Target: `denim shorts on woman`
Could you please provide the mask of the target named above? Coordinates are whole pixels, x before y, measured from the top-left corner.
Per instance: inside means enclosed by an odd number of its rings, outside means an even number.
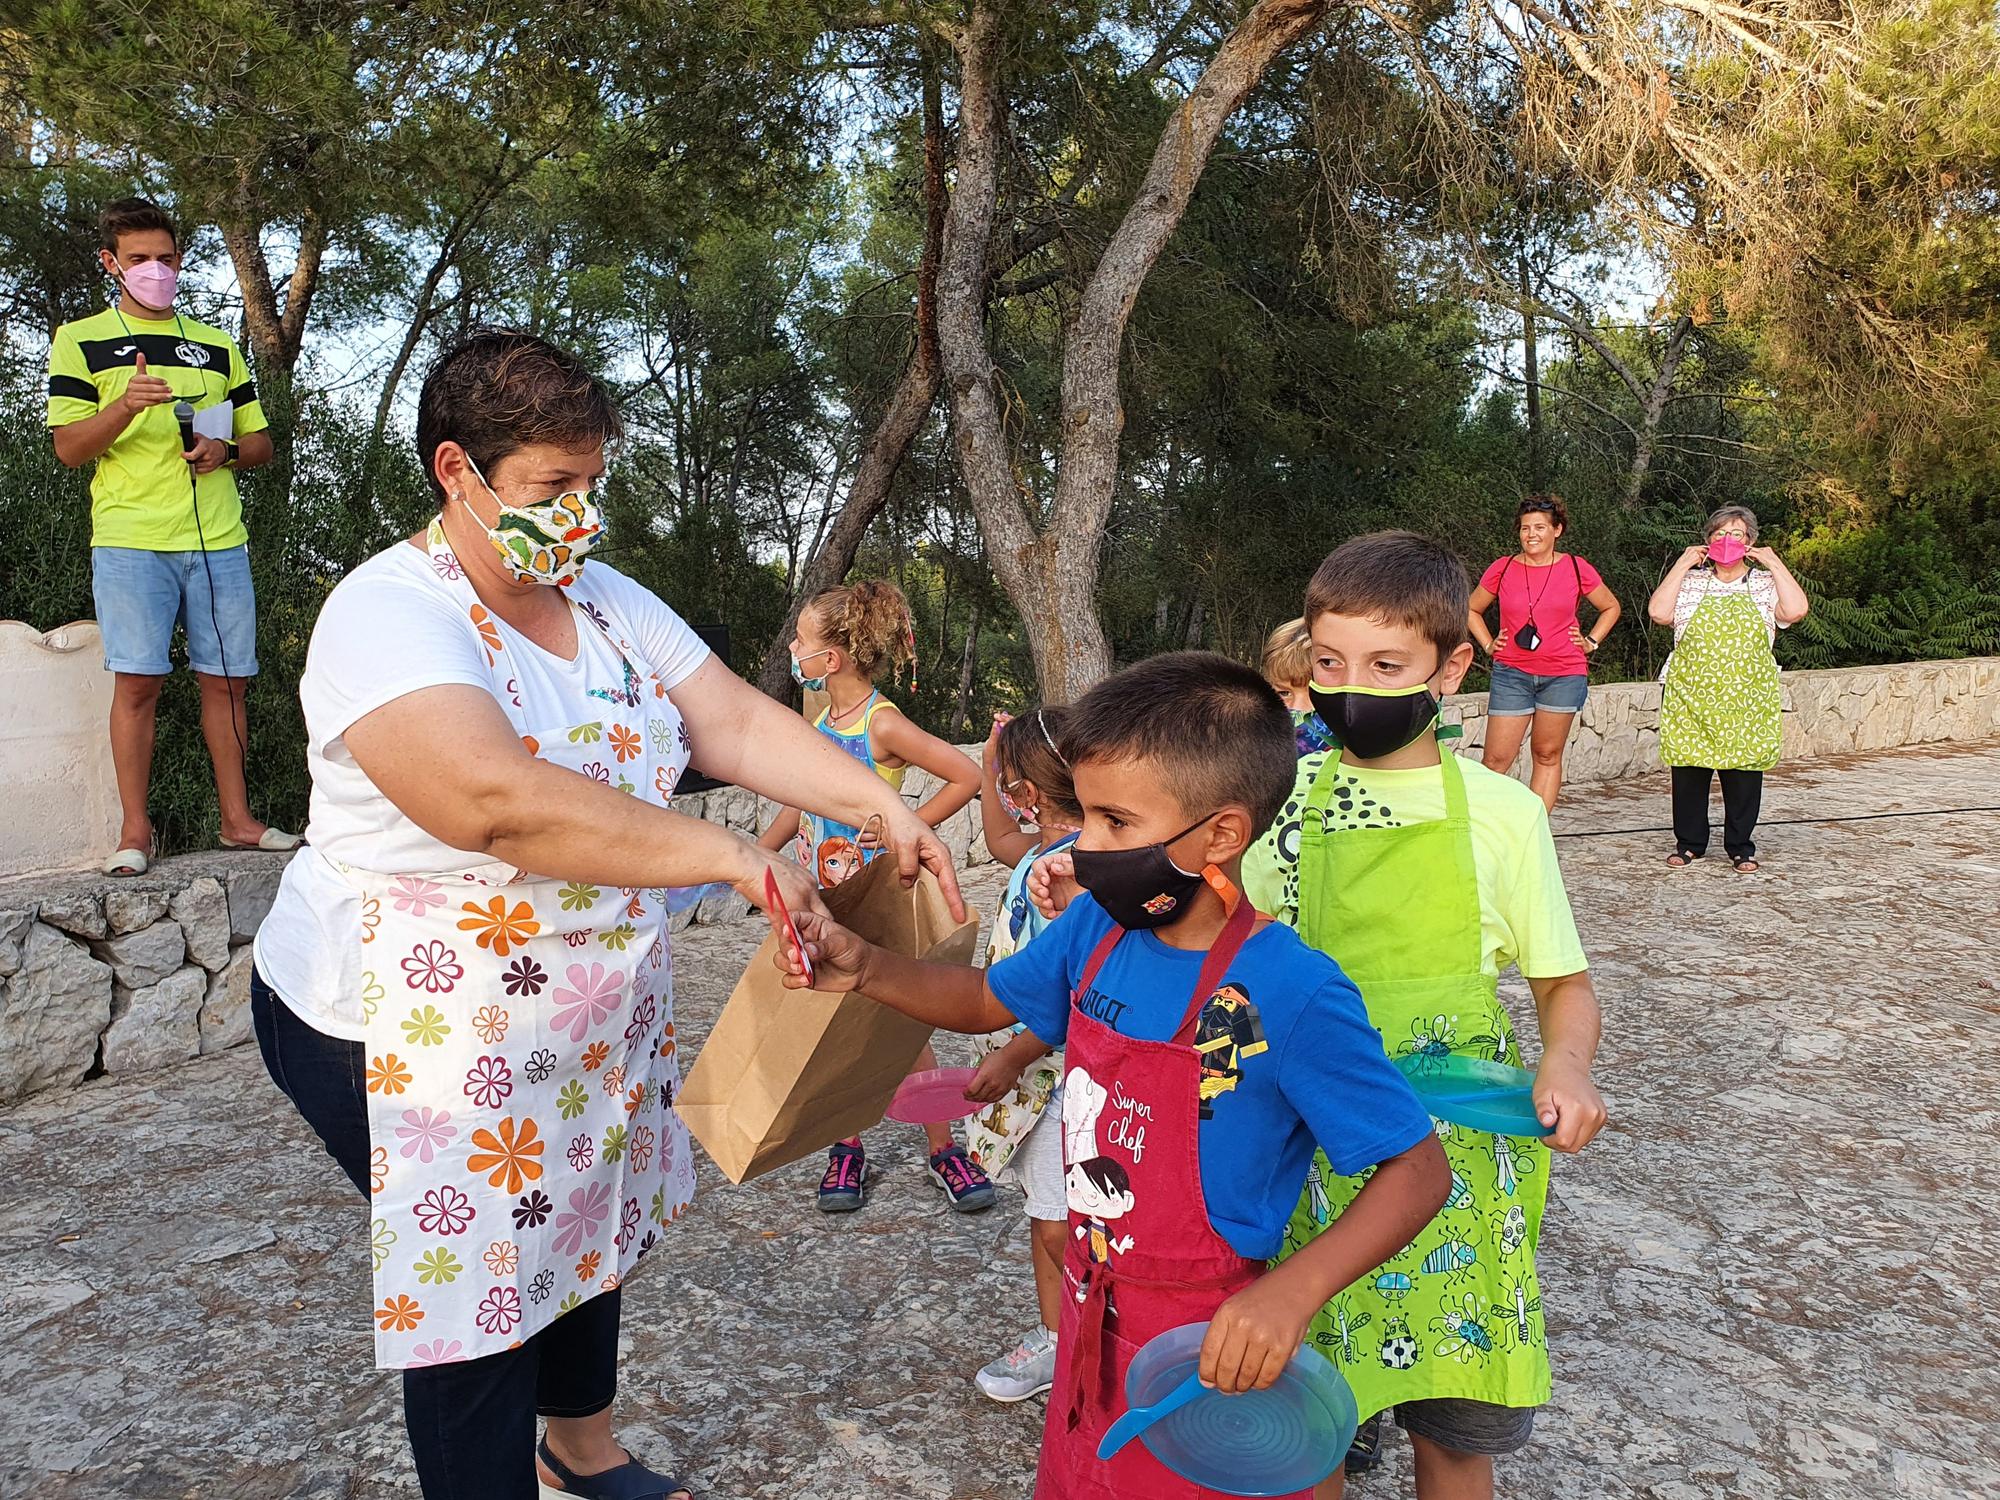
[[[246,545],[217,551],[168,552],[101,546],[92,548],[94,601],[105,651],[105,669],[115,673],[164,676],[172,670],[168,649],[177,623],[186,632],[190,664],[200,674],[241,678],[257,675],[255,602]]]
[[[1587,698],[1588,676],[1582,673],[1553,676],[1534,675],[1496,661],[1492,666],[1487,713],[1489,717],[1527,716],[1539,711],[1574,714],[1581,710]]]

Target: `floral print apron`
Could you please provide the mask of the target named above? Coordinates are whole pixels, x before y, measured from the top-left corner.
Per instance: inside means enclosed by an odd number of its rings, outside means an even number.
[[[1548,1186],[1549,1148],[1539,1140],[1499,1136],[1439,1121],[1436,1128],[1453,1172],[1446,1206],[1405,1249],[1337,1295],[1312,1321],[1307,1340],[1337,1366],[1354,1391],[1362,1418],[1404,1401],[1452,1396],[1512,1407],[1540,1406],[1550,1398],[1551,1378],[1535,1256]],[[1446,818],[1408,825],[1327,830],[1324,818],[1339,776],[1339,754],[1329,755],[1308,797],[1300,838],[1298,930],[1307,943],[1333,956],[1357,987],[1393,1058],[1429,1059],[1459,1052],[1519,1066],[1520,1058],[1510,1021],[1481,962],[1481,916],[1464,780],[1455,754],[1441,756]],[[1315,1238],[1357,1194],[1366,1176],[1336,1177],[1323,1152],[1315,1152],[1304,1195],[1290,1223],[1281,1259]]]
[[[372,1143],[374,1310],[378,1367],[400,1368],[478,1358],[518,1344],[592,1296],[617,1286],[692,1198],[695,1171],[688,1133],[671,1107],[678,1084],[665,892],[542,879],[492,862],[471,869],[391,876],[343,869],[362,898],[367,1107]],[[616,681],[589,684],[588,696],[603,709],[580,723],[547,722],[545,705],[523,703],[509,654],[532,647],[502,628],[475,596],[435,521],[426,540],[433,567],[462,603],[492,672],[494,694],[532,754],[663,805],[689,762],[690,737],[664,686],[637,657],[625,628],[596,603],[577,603],[580,659],[588,632],[602,634],[621,665]]]

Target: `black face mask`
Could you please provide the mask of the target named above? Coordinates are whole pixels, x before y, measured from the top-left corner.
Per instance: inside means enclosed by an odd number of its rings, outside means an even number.
[[[1426,685],[1391,691],[1352,687],[1324,689],[1313,683],[1309,690],[1317,713],[1346,753],[1361,760],[1374,760],[1393,753],[1412,743],[1435,722],[1441,705]]]
[[[1106,850],[1071,849],[1074,877],[1119,927],[1129,930],[1148,930],[1167,924],[1179,916],[1203,882],[1203,874],[1182,871],[1167,853],[1167,847],[1216,816],[1211,812],[1169,839],[1132,849]]]

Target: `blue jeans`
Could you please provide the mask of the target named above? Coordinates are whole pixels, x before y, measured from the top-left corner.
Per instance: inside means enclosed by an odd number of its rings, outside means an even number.
[[[1588,676],[1580,673],[1549,676],[1531,674],[1496,661],[1491,667],[1488,717],[1526,717],[1538,711],[1573,714],[1581,710],[1587,698]]]
[[[534,1463],[537,1416],[584,1417],[606,1409],[615,1395],[621,1291],[614,1289],[589,1299],[515,1348],[469,1361],[404,1370],[405,1423],[425,1500],[537,1500],[539,1490]],[[252,968],[251,1001],[252,1022],[269,1074],[366,1202],[370,1195],[370,1141],[365,1094],[363,1044],[326,1036],[299,1019]]]
[[[120,547],[92,548],[93,596],[109,672],[163,676],[171,671],[169,648],[176,622],[186,631],[192,670],[211,676],[245,678],[257,674],[255,604],[246,545],[219,551],[162,552]]]

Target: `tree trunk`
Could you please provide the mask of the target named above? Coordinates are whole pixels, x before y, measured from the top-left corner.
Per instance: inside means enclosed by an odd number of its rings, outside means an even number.
[[[1691,318],[1683,314],[1672,327],[1662,354],[1657,374],[1643,401],[1635,438],[1634,450],[1621,495],[1621,503],[1627,511],[1637,509],[1654,450],[1659,426],[1678,366],[1684,355],[1692,324]]]
[[[974,689],[978,639],[982,621],[982,601],[974,598],[961,661],[957,694],[952,717],[947,730],[946,739],[955,744],[961,742],[970,720],[972,694]]]
[[[1523,254],[1518,263],[1523,333],[1523,365],[1525,381],[1525,407],[1528,441],[1528,475],[1530,492],[1540,493],[1546,482],[1538,353],[1538,330],[1527,258]]]
[[[888,500],[897,471],[929,417],[940,383],[937,291],[945,217],[941,86],[936,59],[926,44],[922,92],[926,221],[917,277],[916,346],[880,419],[859,455],[847,499],[797,578],[785,624],[772,642],[758,676],[757,687],[770,696],[785,702],[791,694],[789,647],[800,612],[815,594],[840,582],[852,566],[862,540]]]
[[[1100,549],[1115,490],[1123,414],[1119,386],[1123,334],[1144,280],[1182,217],[1224,123],[1283,50],[1323,17],[1329,0],[1260,0],[1219,47],[1191,94],[1171,115],[1138,191],[1085,286],[1065,350],[1061,398],[1063,436],[1054,501],[1046,512],[1015,470],[1002,415],[999,373],[985,342],[987,260],[997,208],[999,167],[1005,132],[997,0],[976,0],[957,40],[962,72],[957,180],[939,283],[939,330],[960,468],[994,568],[1027,629],[1044,703],[1068,703],[1109,672],[1112,658],[1096,605]]]

